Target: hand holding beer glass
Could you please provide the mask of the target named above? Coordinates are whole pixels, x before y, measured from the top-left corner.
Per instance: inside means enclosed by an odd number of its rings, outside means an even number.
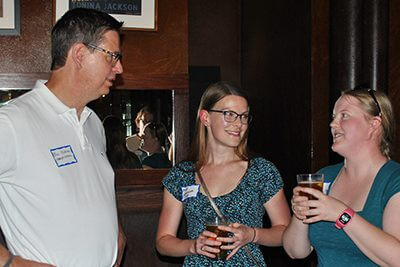
[[[207,219],[205,223],[206,230],[214,233],[219,237],[227,237],[229,236],[229,232],[218,229],[218,226],[222,225],[227,226],[230,224],[227,221],[223,220],[217,216]],[[220,249],[220,252],[215,254],[215,259],[221,260],[225,260],[227,256],[227,250],[222,250],[219,245],[217,248]],[[216,238],[209,237],[208,239],[216,240]]]
[[[324,175],[322,174],[298,174],[296,177],[298,186],[312,188],[320,191],[323,192]],[[299,193],[300,196],[305,196],[310,200],[316,200],[316,198],[312,195],[308,193],[301,191]],[[312,216],[307,216],[307,218],[311,217]]]

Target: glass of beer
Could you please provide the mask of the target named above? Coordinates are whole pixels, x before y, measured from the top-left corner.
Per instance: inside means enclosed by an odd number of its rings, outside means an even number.
[[[218,225],[223,225],[227,226],[229,225],[228,221],[224,220],[223,220],[217,216],[216,217],[212,217],[207,219],[205,223],[206,230],[214,233],[219,237],[229,237],[229,232],[218,229]],[[215,254],[216,256],[215,260],[216,259],[221,260],[225,260],[227,256],[227,250],[223,250],[218,247],[220,250],[220,252]],[[216,240],[216,238],[213,238],[209,237],[209,239]]]
[[[323,174],[297,174],[297,182],[299,186],[313,188],[323,192],[323,188],[324,176]],[[309,194],[304,192],[300,192],[300,195],[308,197],[309,200],[316,200],[316,198]]]

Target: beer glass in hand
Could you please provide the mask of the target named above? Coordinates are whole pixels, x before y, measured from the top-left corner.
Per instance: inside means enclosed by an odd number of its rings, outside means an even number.
[[[323,192],[324,175],[322,174],[298,174],[297,177],[297,182],[299,186],[303,187],[307,187],[319,190],[319,191]],[[309,200],[313,200],[317,199],[313,196],[307,193],[301,191],[300,194],[302,196],[307,196]]]
[[[213,217],[206,220],[205,224],[206,230],[214,233],[219,237],[227,237],[229,236],[229,232],[218,229],[218,226],[221,225],[228,226],[229,224],[228,222],[223,220],[217,216],[218,217]],[[219,246],[220,252],[215,254],[216,256],[215,260],[216,259],[225,260],[227,256],[227,250],[222,250]],[[209,239],[217,240],[214,238],[209,237]]]
[[[324,175],[322,174],[299,174],[295,177],[297,177],[297,182],[299,186],[312,188],[320,191],[323,192]],[[316,198],[312,195],[308,193],[300,191],[300,193],[299,191],[300,196],[304,196],[308,197],[309,200],[316,200]],[[305,216],[309,218],[313,216]]]

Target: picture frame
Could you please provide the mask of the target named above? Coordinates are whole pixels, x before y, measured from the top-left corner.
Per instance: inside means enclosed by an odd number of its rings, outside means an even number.
[[[19,36],[20,34],[20,0],[0,0],[0,36]]]
[[[82,7],[83,8],[90,8],[106,12],[118,20],[124,22],[123,26],[123,30],[157,31],[158,4],[158,0],[88,0],[84,1],[80,0],[53,0],[53,23],[55,23],[64,13],[70,9]]]

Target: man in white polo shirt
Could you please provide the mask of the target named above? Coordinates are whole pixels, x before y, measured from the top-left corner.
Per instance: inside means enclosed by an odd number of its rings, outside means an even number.
[[[49,81],[38,81],[33,89],[0,109],[0,225],[5,237],[8,249],[0,245],[0,266],[82,266],[86,267],[119,266],[125,244],[125,237],[118,223],[114,185],[114,173],[106,157],[104,129],[101,122],[95,113],[86,107],[87,103],[107,93],[117,74],[122,73],[119,31],[122,24],[107,14],[98,11],[85,9],[74,9],[69,11],[57,22],[52,31],[52,72]]]

